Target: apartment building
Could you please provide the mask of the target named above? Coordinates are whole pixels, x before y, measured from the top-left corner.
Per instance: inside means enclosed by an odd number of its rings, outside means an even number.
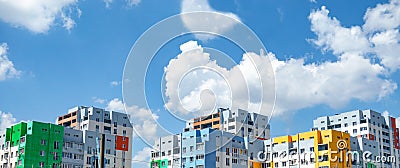
[[[242,137],[236,136],[230,133],[210,128],[206,128],[201,130],[192,130],[178,134],[159,138],[155,143],[151,156],[150,168],[180,167],[189,168],[228,168],[226,167],[243,168],[248,166],[248,157],[244,138]]]
[[[87,168],[94,167],[131,168],[132,152],[132,140],[133,128],[130,122],[128,114],[112,111],[108,111],[104,109],[93,107],[78,106],[68,110],[68,114],[63,115],[57,118],[57,124],[60,125],[78,130],[82,132],[83,152],[83,167]]]
[[[283,136],[270,139],[264,141],[264,153],[257,153],[257,161],[262,162],[261,167],[285,167],[296,168],[305,167],[328,168],[332,167],[339,168],[344,168],[351,167],[351,161],[347,159],[347,151],[350,151],[350,142],[350,134],[332,130],[318,131],[314,131],[301,133],[291,136]],[[343,143],[343,146],[339,146],[338,143]]]
[[[1,146],[0,155],[0,168],[15,168],[13,167],[21,168],[44,167],[51,167],[53,168],[60,167],[62,162],[62,149],[64,129],[62,126],[46,123],[33,121],[29,122],[21,122],[8,128],[0,134],[0,142]]]
[[[358,149],[363,150],[368,149],[368,151],[380,157],[394,157],[396,161],[382,162],[376,162],[374,166],[387,168],[390,167],[395,168],[400,167],[399,152],[400,147],[399,144],[399,130],[396,124],[396,119],[392,117],[387,114],[382,115],[382,114],[372,110],[353,110],[355,111],[346,112],[339,114],[331,116],[327,116],[319,117],[314,120],[313,130],[321,130],[332,129],[348,133],[353,137],[357,138],[357,142],[359,145]],[[370,163],[364,163],[364,165]]]
[[[62,168],[83,168],[84,160],[84,150],[83,133],[82,131],[70,128],[64,127],[63,145],[62,156]]]
[[[230,109],[219,108],[216,113],[204,116],[199,117],[189,120],[186,124],[185,131],[192,129],[198,130],[208,128],[218,129],[223,131],[232,133],[242,137],[254,137],[266,139],[269,139],[270,133],[270,128],[268,116],[263,115],[249,112],[245,110],[239,109],[233,111]]]

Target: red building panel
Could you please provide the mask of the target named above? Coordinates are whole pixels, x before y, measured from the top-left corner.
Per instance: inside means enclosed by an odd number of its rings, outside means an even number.
[[[117,134],[116,139],[115,143],[116,141],[115,149],[118,150],[128,151],[129,147],[129,138],[124,136],[118,136]]]
[[[394,134],[394,146],[396,149],[400,149],[399,140],[399,131],[396,126],[396,119],[392,117],[390,117],[391,121],[391,126],[393,130]]]

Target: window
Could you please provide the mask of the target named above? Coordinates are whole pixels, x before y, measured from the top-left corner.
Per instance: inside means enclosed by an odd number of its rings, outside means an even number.
[[[87,152],[87,154],[92,154],[92,147],[88,147]]]
[[[357,129],[353,129],[353,133],[357,133]]]
[[[25,141],[25,137],[21,137],[20,139],[20,143],[24,143]]]
[[[45,151],[40,151],[40,156],[45,156]]]
[[[323,151],[328,150],[328,144],[321,144],[323,145],[318,145],[318,149],[319,151]]]
[[[230,164],[230,159],[228,158],[226,158],[226,166],[229,166]]]
[[[54,141],[54,149],[59,149],[59,142],[58,141]]]
[[[123,134],[125,137],[126,133],[126,130],[123,130]]]
[[[204,159],[204,155],[202,154],[198,154],[200,155],[196,155],[196,160],[200,160]]]
[[[39,166],[42,167],[44,167],[44,162],[39,162]]]
[[[196,150],[203,150],[204,148],[204,143],[200,143],[196,144]]]
[[[86,164],[90,164],[91,165],[92,164],[91,157],[87,157],[87,161]]]
[[[305,151],[305,149],[303,147],[301,150],[300,148],[300,153],[304,153]]]
[[[41,139],[43,140],[41,140],[41,145],[46,145],[46,140]]]
[[[54,160],[58,160],[58,153],[56,152],[54,152],[54,157],[53,158]]]

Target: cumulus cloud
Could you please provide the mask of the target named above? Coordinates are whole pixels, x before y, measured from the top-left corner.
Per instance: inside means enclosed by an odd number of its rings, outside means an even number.
[[[69,30],[75,25],[75,23],[70,14],[71,13],[66,11],[74,10],[79,11],[76,13],[80,13],[79,9],[75,8],[78,0],[59,0],[55,1],[49,0],[34,0],[24,1],[6,0],[2,0],[0,3],[0,19],[16,27],[22,27],[27,29],[35,33],[44,33],[48,31],[54,24],[56,20],[60,19],[63,27]]]
[[[150,154],[152,150],[152,149],[148,147],[144,147],[141,151],[139,151],[133,156],[132,161],[132,165],[134,165],[134,167],[145,168],[147,168],[149,166],[150,158]]]
[[[185,13],[196,12],[214,12],[221,15],[196,15],[197,16],[189,15],[182,15],[181,18],[183,22],[185,27],[191,31],[195,31],[202,30],[211,28],[214,33],[222,34],[232,29],[240,20],[238,16],[232,13],[226,12],[221,12],[216,10],[212,8],[207,0],[182,0],[181,9],[181,14]],[[214,36],[209,34],[195,34],[196,38],[203,40],[208,40],[214,38]],[[233,19],[228,19],[225,17],[219,16],[224,15],[229,17]]]
[[[386,74],[385,68],[378,64],[373,63],[368,59],[356,52],[345,53],[340,56],[337,61],[328,61],[318,64],[314,63],[306,64],[304,59],[292,59],[285,61],[278,60],[274,54],[260,55],[253,53],[245,53],[241,62],[229,70],[218,65],[215,60],[211,60],[209,54],[204,52],[201,46],[195,42],[191,41],[181,45],[182,53],[172,60],[165,69],[166,88],[165,93],[168,99],[165,105],[170,111],[174,111],[184,114],[188,114],[199,111],[203,108],[204,101],[216,101],[210,105],[216,104],[217,107],[229,107],[234,106],[251,111],[257,111],[257,107],[272,107],[266,109],[272,109],[273,101],[271,94],[272,92],[268,92],[271,86],[271,73],[268,68],[270,60],[275,73],[276,91],[276,114],[283,114],[284,112],[293,111],[321,104],[325,104],[334,107],[340,107],[346,105],[349,101],[354,99],[364,101],[376,101],[392,93],[397,88],[397,84],[390,80],[385,78]],[[202,90],[212,90],[215,100],[209,98],[201,99]],[[217,75],[209,70],[205,70],[189,71],[194,67],[201,67],[204,66],[209,67],[223,75]],[[264,85],[261,86],[257,74],[267,78],[262,78]],[[260,101],[259,96],[270,98]],[[259,71],[252,68],[254,62]],[[253,89],[246,93],[245,92],[247,88]],[[261,90],[264,91],[263,95],[259,95]]]
[[[6,43],[2,43],[0,46],[0,81],[1,81],[12,78],[17,78],[20,76],[21,72],[21,71],[16,70],[12,61],[11,62],[7,56],[7,53],[8,47]]]
[[[380,64],[392,72],[396,71],[400,66],[400,58],[398,54],[400,51],[400,36],[399,32],[400,18],[400,1],[396,0],[392,0],[389,4],[380,4],[373,8],[369,8],[364,15],[365,24],[360,26],[356,25],[349,27],[345,27],[341,25],[339,20],[334,17],[329,17],[329,10],[324,6],[320,9],[312,12],[309,16],[311,23],[311,30],[317,35],[317,39],[311,39],[312,42],[325,51],[332,51],[334,54],[339,56],[346,53],[360,54],[366,57],[370,57],[371,54],[380,59]]]
[[[165,76],[166,86],[165,93],[167,100],[165,107],[170,111],[185,115],[196,113],[197,114],[211,113],[216,107],[226,107],[246,109],[256,112],[259,112],[260,105],[262,97],[267,98],[271,98],[265,103],[269,103],[268,106],[272,110],[271,103],[273,100],[273,83],[271,79],[272,75],[272,68],[268,69],[270,65],[267,57],[260,57],[253,53],[248,53],[244,54],[241,63],[229,70],[223,67],[218,65],[216,61],[210,59],[210,55],[204,52],[203,48],[194,41],[190,41],[180,46],[182,53],[178,55],[176,59],[172,59],[165,69]],[[258,73],[256,68],[261,69]],[[267,89],[263,90],[262,86]],[[261,75],[265,78],[260,78]]]
[[[400,24],[400,1],[398,0],[390,0],[390,2],[385,4],[378,4],[376,7],[370,8],[367,10],[364,16],[365,23],[363,26],[364,30],[368,32],[381,31],[382,31],[399,28]]]
[[[106,110],[125,112],[130,116],[131,121],[136,132],[138,136],[139,135],[143,138],[148,142],[154,142],[154,141],[157,137],[159,129],[157,121],[158,117],[157,115],[152,113],[150,110],[136,106],[127,106],[125,111],[125,106],[123,102],[119,99],[117,98],[113,98],[108,104],[106,108]]]
[[[0,131],[4,130],[8,127],[9,127],[14,124],[16,123],[16,117],[15,119],[11,113],[7,113],[0,111],[0,117],[1,115],[0,122]]]
[[[369,59],[366,59],[357,54],[345,54],[340,57],[338,61],[332,62],[329,61],[318,64],[312,63],[306,65],[303,59],[291,59],[287,61],[280,61],[273,57],[271,59],[275,66],[277,94],[276,109],[277,112],[292,111],[321,104],[326,104],[333,108],[343,107],[351,100],[372,101],[376,101],[394,92],[397,88],[397,84],[390,80],[382,77],[386,74],[384,68],[378,64],[371,63]]]
[[[201,46],[194,42],[189,42],[181,45],[181,52],[176,59],[171,60],[165,71],[166,88],[165,93],[167,100],[165,106],[170,110],[186,114],[206,108],[211,108],[215,106],[237,106],[243,108],[243,102],[250,102],[251,105],[244,108],[251,111],[252,107],[260,107],[260,101],[255,100],[258,92],[250,92],[248,100],[239,100],[243,94],[243,88],[251,88],[255,90],[260,90],[260,86],[256,86],[258,80],[253,76],[258,73],[267,76],[272,73],[264,73],[262,69],[258,72],[251,72],[249,57],[257,64],[262,64],[271,61],[275,75],[276,89],[276,111],[278,115],[288,111],[293,111],[322,104],[335,108],[344,106],[352,100],[369,101],[379,101],[384,97],[391,94],[397,89],[397,84],[389,78],[400,66],[400,47],[399,20],[400,14],[398,14],[400,4],[398,0],[393,0],[386,4],[380,4],[367,10],[364,18],[365,24],[344,27],[337,18],[329,16],[329,10],[324,6],[310,13],[311,30],[315,33],[316,38],[308,40],[325,52],[330,51],[337,57],[334,61],[327,61],[315,63],[305,63],[304,59],[291,59],[284,61],[278,59],[273,53],[269,53],[265,56],[252,53],[245,53],[241,62],[229,70],[217,64],[215,60],[211,60],[209,54],[204,52]],[[198,5],[190,8],[209,10],[206,1],[200,1]],[[191,70],[192,67],[206,66],[213,70]],[[238,85],[237,83],[243,79],[247,80],[249,85]],[[385,20],[385,24],[380,24],[380,19]],[[267,103],[271,103],[270,99],[266,99]],[[242,79],[232,79],[236,76]],[[269,67],[267,65],[257,67]],[[185,3],[195,3],[189,1]]]
[[[310,40],[317,45],[321,47],[325,50],[332,50],[334,54],[341,54],[345,52],[353,52],[357,53],[362,52],[366,52],[368,49],[370,44],[359,26],[354,26],[350,28],[346,28],[341,26],[339,21],[335,18],[331,18],[328,16],[329,12],[324,5],[320,10],[315,11],[310,14],[309,18],[311,22],[311,30],[319,37],[316,39]]]

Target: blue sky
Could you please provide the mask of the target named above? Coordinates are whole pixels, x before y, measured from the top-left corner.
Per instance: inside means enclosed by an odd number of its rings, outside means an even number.
[[[189,5],[201,4],[203,8],[197,9],[187,5],[186,9],[195,11],[208,8],[218,12],[230,13],[252,29],[261,40],[266,48],[277,75],[278,113],[271,120],[271,137],[309,130],[312,125],[312,120],[318,116],[327,115],[357,109],[372,109],[382,112],[387,111],[397,119],[400,113],[398,109],[400,96],[397,86],[400,81],[399,74],[400,61],[397,54],[400,49],[399,25],[400,21],[400,2],[396,0],[388,1],[350,1],[346,0],[326,1],[245,1],[189,1]],[[24,8],[10,0],[0,2],[0,110],[2,114],[1,126],[21,120],[34,120],[52,122],[70,108],[77,105],[96,106],[110,109],[121,110],[122,90],[121,84],[124,65],[133,44],[148,28],[167,17],[181,13],[184,6],[181,0],[161,1],[149,0],[105,1],[88,1],[68,0],[51,4],[38,0]],[[165,103],[162,98],[166,81],[162,79],[164,71],[172,59],[178,60],[177,55],[181,53],[180,45],[194,39],[203,47],[217,48],[230,56],[237,65],[241,63],[243,51],[221,38],[216,38],[205,40],[189,34],[176,38],[159,50],[149,67],[146,86],[147,98],[150,110],[140,105],[131,109],[152,111],[145,113],[156,117],[158,122],[173,132],[179,132],[184,125],[182,121],[169,125],[171,117],[164,107]],[[144,146],[137,137],[134,150],[135,160],[146,160]],[[215,58],[219,66],[231,68],[235,66]],[[171,68],[167,68],[170,74],[176,72]],[[156,131],[148,136],[157,135]]]

